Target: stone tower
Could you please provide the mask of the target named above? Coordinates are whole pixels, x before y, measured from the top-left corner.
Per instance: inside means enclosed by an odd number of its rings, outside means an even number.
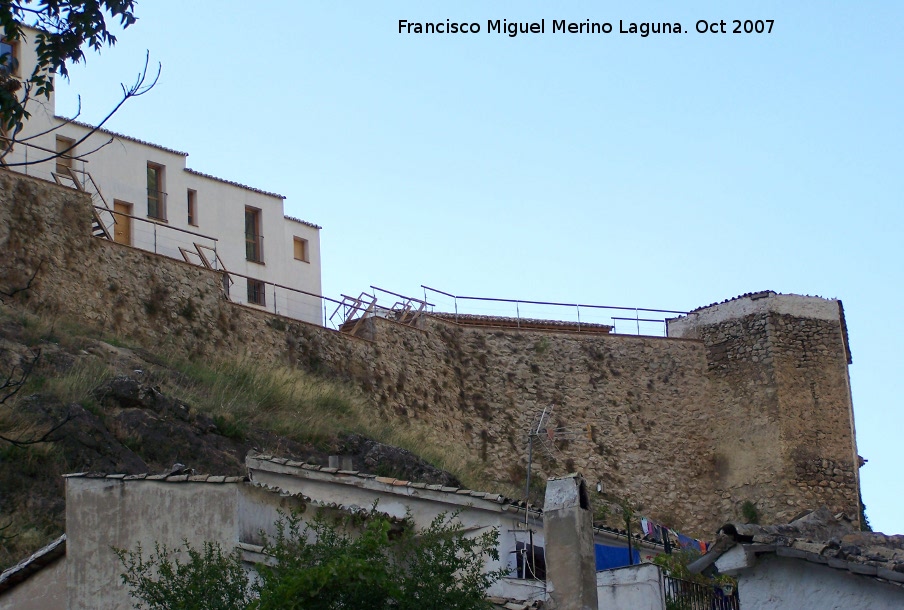
[[[814,508],[824,505],[859,521],[859,458],[857,453],[848,366],[851,360],[842,303],[838,300],[763,291],[698,309],[667,324],[669,337],[699,339],[705,345],[710,395],[720,410],[707,433],[714,446],[713,463],[716,487],[725,509],[742,501],[773,517],[792,519],[801,508]]]

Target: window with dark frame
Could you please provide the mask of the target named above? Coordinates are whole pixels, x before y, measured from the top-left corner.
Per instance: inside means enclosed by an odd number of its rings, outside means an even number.
[[[265,297],[265,286],[264,282],[260,280],[248,279],[247,282],[247,299],[248,303],[261,306],[266,306]]]
[[[245,207],[245,230],[246,252],[246,260],[259,263],[263,262],[261,226],[261,211],[255,208]]]
[[[13,76],[18,76],[19,72],[18,67],[19,67],[17,42],[4,39],[0,39],[0,65],[5,72]]]
[[[166,194],[163,190],[163,174],[164,166],[148,163],[147,166],[147,177],[148,217],[160,220],[166,220],[165,198]]]
[[[198,225],[197,209],[196,210],[197,202],[197,191],[188,188],[187,193],[187,221],[189,225],[196,226]]]

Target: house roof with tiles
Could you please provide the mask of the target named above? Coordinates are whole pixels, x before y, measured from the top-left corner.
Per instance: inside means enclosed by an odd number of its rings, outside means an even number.
[[[474,499],[486,501],[500,510],[515,514],[519,513],[523,515],[526,507],[532,517],[541,519],[543,512],[540,507],[493,492],[479,491],[456,487],[410,481],[370,474],[355,470],[348,470],[322,466],[251,451],[246,457],[246,464],[251,472],[251,480],[254,481],[253,469],[345,485],[369,488],[376,491],[398,495],[411,495],[412,490],[435,492],[434,499],[441,499],[445,495],[445,500],[454,504],[474,504]],[[593,527],[596,532],[619,538],[627,538],[627,531],[605,527]],[[639,537],[635,535],[632,539],[641,541],[650,546],[661,547],[663,544],[649,536]]]
[[[284,200],[285,196],[246,185],[233,181],[208,174],[186,167],[184,171],[190,174],[218,182],[244,189],[249,191],[268,196]]]
[[[188,153],[170,148],[144,140],[92,125],[91,124],[57,115],[56,118],[70,124],[89,129],[96,129],[96,132],[102,134],[148,146],[170,153],[182,156],[187,157]]]
[[[318,225],[290,215],[284,215],[284,219],[301,224],[321,231],[322,227]]]
[[[753,555],[770,554],[822,565],[898,585],[904,589],[904,535],[886,535],[881,533],[856,531],[844,515],[833,515],[825,507],[807,514],[788,524],[766,526],[729,523],[721,527],[719,538],[711,551],[689,566],[694,571],[701,571],[716,561],[720,556],[740,544]]]
[[[174,483],[195,482],[216,484],[249,482],[248,476],[221,476],[202,474],[194,474],[193,471],[187,472],[185,470],[172,473],[155,475],[147,474],[111,474],[91,472],[74,473],[63,475],[64,478],[99,478],[128,481],[141,481]]]
[[[13,587],[65,555],[67,535],[63,534],[52,542],[34,553],[24,560],[5,570],[0,575],[0,593]]]
[[[525,330],[547,330],[588,332],[608,334],[614,328],[610,325],[591,323],[538,319],[466,314],[459,314],[444,312],[430,312],[430,316],[462,325],[508,328],[517,328]]]

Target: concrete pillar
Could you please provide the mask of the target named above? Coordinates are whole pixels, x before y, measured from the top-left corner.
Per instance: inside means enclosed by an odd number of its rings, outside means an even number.
[[[577,473],[565,477],[549,479],[546,489],[544,508],[544,534],[546,546],[546,563],[548,608],[555,610],[597,610],[598,602],[592,522],[592,513],[584,479]]]

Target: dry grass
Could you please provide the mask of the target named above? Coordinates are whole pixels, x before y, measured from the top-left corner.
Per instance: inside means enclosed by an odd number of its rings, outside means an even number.
[[[459,445],[454,445],[439,431],[421,422],[407,421],[381,411],[370,398],[355,386],[288,367],[247,359],[227,359],[216,361],[169,361],[168,365],[182,375],[162,375],[162,391],[187,403],[214,418],[220,431],[233,438],[243,438],[250,426],[265,429],[298,441],[325,448],[339,433],[354,432],[384,443],[409,450],[434,465],[450,472],[471,488],[498,489],[500,484],[485,478],[483,464]],[[23,395],[38,391],[55,395],[65,404],[77,401],[90,410],[93,405],[92,390],[114,373],[112,366],[93,358],[79,359],[71,370],[60,376],[34,377]],[[0,308],[0,319],[14,320],[23,327],[23,341],[31,346],[47,340],[65,347],[77,348],[94,338],[119,346],[127,346],[117,338],[60,320],[40,317]]]
[[[215,363],[181,362],[172,365],[182,373],[179,380],[165,390],[213,417],[222,433],[240,439],[250,427],[263,428],[300,442],[324,446],[341,433],[354,432],[384,443],[409,450],[434,465],[456,475],[469,485],[475,486],[485,482],[482,477],[483,467],[460,448],[447,446],[434,430],[394,419],[389,421],[360,390],[348,384],[284,366],[260,363],[256,361],[225,359]]]
[[[108,364],[94,357],[78,360],[70,370],[59,376],[46,378],[40,391],[56,396],[63,404],[78,403],[84,404],[92,399],[92,392],[112,375],[112,371]]]

